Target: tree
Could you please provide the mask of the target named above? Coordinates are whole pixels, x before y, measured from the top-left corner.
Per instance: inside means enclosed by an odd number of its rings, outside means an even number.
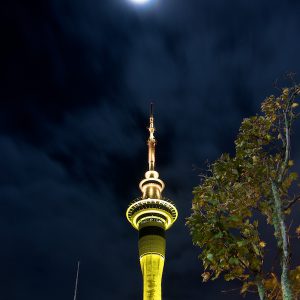
[[[235,144],[235,155],[224,154],[209,167],[208,173],[201,175],[201,184],[193,189],[194,196],[191,216],[186,220],[192,236],[193,243],[201,248],[200,258],[204,265],[203,281],[214,280],[222,275],[226,281],[237,279],[242,281],[241,293],[245,293],[255,287],[258,292],[260,299],[280,299],[289,300],[296,299],[300,294],[300,266],[291,271],[290,239],[287,224],[289,214],[300,196],[291,196],[291,187],[296,183],[298,177],[296,173],[292,171],[293,162],[291,158],[291,136],[293,123],[297,117],[296,110],[298,105],[297,100],[300,94],[300,86],[294,83],[292,87],[280,89],[279,96],[272,95],[263,101],[260,114],[243,120]],[[273,227],[280,263],[280,280],[275,272],[267,272],[264,268],[264,260],[268,246],[262,238],[261,224],[263,219]],[[300,237],[300,226],[298,232]]]

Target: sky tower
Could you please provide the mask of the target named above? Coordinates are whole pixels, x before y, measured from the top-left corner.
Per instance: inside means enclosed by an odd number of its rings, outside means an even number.
[[[131,203],[127,210],[126,215],[128,220],[135,229],[139,230],[139,239],[138,244],[139,252],[139,256],[143,279],[143,300],[162,300],[161,284],[164,265],[166,244],[165,231],[170,228],[177,218],[178,214],[176,207],[171,201],[161,196],[165,186],[164,182],[159,178],[159,174],[155,169],[155,152],[156,140],[154,136],[155,131],[152,104],[151,105],[150,120],[148,144],[148,170],[145,174],[145,178],[140,182],[139,187],[142,192],[142,197],[138,198]]]

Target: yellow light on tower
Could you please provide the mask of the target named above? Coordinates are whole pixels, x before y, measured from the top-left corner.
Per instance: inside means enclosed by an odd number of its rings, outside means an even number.
[[[154,136],[155,129],[154,124],[154,120],[151,103],[150,123],[148,143],[148,161],[149,169],[145,174],[145,178],[140,182],[139,186],[142,193],[142,197],[138,198],[131,203],[126,212],[126,217],[135,229],[139,231],[139,241],[138,243],[140,262],[143,278],[143,300],[161,300],[162,295],[161,286],[165,257],[166,242],[165,235],[165,231],[171,227],[178,217],[178,213],[174,204],[168,199],[161,196],[165,186],[164,182],[159,178],[159,174],[155,169],[155,152],[156,140]]]

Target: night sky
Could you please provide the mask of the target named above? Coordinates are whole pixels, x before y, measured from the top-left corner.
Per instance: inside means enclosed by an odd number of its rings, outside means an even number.
[[[259,0],[255,1],[185,0],[157,0],[146,6],[134,5],[127,0],[51,0],[22,1],[10,0],[1,2],[0,159],[0,298],[7,300],[67,300],[73,297],[77,260],[81,261],[78,300],[121,299],[128,300],[141,299],[142,285],[137,246],[137,233],[126,220],[125,213],[128,204],[140,194],[138,184],[147,168],[147,126],[150,101],[154,101],[157,145],[157,168],[166,184],[165,195],[175,202],[179,211],[179,219],[167,234],[167,259],[164,273],[163,300],[224,299],[240,299],[239,291],[220,292],[237,288],[238,284],[224,284],[222,280],[204,284],[201,279],[202,267],[197,258],[200,249],[193,247],[185,222],[190,213],[193,186],[199,183],[198,174],[206,167],[206,162],[215,160],[223,152],[232,152],[234,140],[242,118],[258,113],[260,102],[274,91],[273,82],[289,71],[300,73],[300,1]],[[294,142],[293,154],[298,170],[300,159],[300,142]],[[256,295],[249,295],[245,299],[256,299]]]

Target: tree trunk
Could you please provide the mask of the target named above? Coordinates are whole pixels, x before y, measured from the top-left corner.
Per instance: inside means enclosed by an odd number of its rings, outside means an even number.
[[[261,279],[258,279],[256,282],[257,287],[260,300],[264,300],[266,299],[265,296],[265,289]]]
[[[288,275],[289,270],[290,266],[289,258],[288,239],[286,227],[283,213],[281,200],[276,183],[272,181],[272,191],[274,199],[275,213],[276,217],[274,220],[274,226],[276,231],[276,228],[278,232],[277,237],[278,245],[281,251],[281,265],[282,269],[281,278],[281,286],[282,290],[283,300],[292,300],[293,298],[290,281]]]

